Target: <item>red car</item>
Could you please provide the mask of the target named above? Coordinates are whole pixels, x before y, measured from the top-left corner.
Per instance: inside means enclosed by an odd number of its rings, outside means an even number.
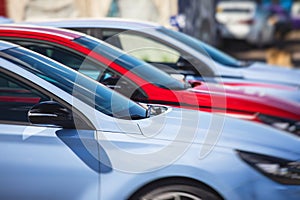
[[[241,91],[226,89],[219,85],[205,84],[191,88],[154,67],[130,56],[103,42],[89,36],[76,32],[60,29],[32,26],[2,25],[0,28],[0,39],[6,40],[20,45],[49,57],[74,69],[79,71],[127,96],[136,101],[147,103],[152,103],[163,104],[191,109],[198,109],[204,111],[220,113],[236,117],[261,122],[299,135],[300,108],[299,104],[272,97],[259,94],[246,94]]]

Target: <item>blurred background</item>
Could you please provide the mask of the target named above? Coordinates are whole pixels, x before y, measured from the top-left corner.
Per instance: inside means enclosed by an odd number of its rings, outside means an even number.
[[[0,21],[4,23],[43,20],[59,18],[82,18],[117,17],[134,19],[155,22],[191,35],[217,47],[231,55],[243,60],[249,60],[264,61],[268,63],[290,68],[300,68],[300,0],[0,0],[0,15],[3,16]]]

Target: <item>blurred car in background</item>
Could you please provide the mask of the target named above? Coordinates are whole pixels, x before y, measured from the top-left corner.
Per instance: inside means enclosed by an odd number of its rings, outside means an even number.
[[[78,71],[136,101],[146,103],[154,103],[218,113],[242,119],[250,120],[264,123],[276,128],[298,135],[300,131],[299,123],[300,119],[300,104],[298,104],[258,93],[252,94],[248,94],[238,90],[224,89],[222,85],[197,85],[193,88],[173,78],[167,74],[146,63],[118,50],[112,46],[96,39],[80,33],[66,30],[46,27],[28,26],[6,26],[2,25],[0,28],[0,38],[20,45],[49,57]]]
[[[198,80],[208,82],[215,82],[227,85],[238,87],[248,93],[254,93],[258,91],[261,93],[273,95],[279,98],[300,102],[300,70],[285,69],[259,62],[250,62],[238,60],[211,46],[200,41],[185,34],[165,28],[156,24],[120,19],[111,19],[107,18],[105,19],[57,20],[45,22],[35,22],[35,24],[65,28],[82,32],[95,37],[113,45],[134,56],[149,63],[170,74],[180,74],[184,75],[186,81]]]
[[[0,177],[0,199],[22,200],[27,199],[126,199],[211,199],[215,200],[228,199],[235,200],[252,198],[265,199],[267,190],[269,198],[297,200],[300,190],[299,166],[300,152],[298,147],[300,143],[297,137],[266,126],[227,117],[221,124],[219,136],[216,143],[206,139],[207,135],[215,134],[216,127],[211,127],[211,121],[217,116],[207,113],[166,107],[162,107],[163,112],[156,114],[149,113],[146,109],[121,95],[69,68],[38,54],[23,48],[0,41],[0,126]],[[203,147],[210,149],[209,153],[199,157]],[[155,127],[161,127],[158,131]],[[126,125],[126,129],[121,124]]]
[[[219,24],[219,32],[222,38],[226,38],[241,39],[246,40],[250,32],[252,26],[255,21],[254,19],[257,8],[256,2],[252,1],[231,1],[227,0],[227,1],[222,0],[217,3],[216,8],[216,13],[215,15],[216,19]]]
[[[261,46],[275,43],[278,39],[282,39],[291,29],[291,23],[289,15],[281,6],[271,4],[268,6],[264,6],[258,3],[254,0],[247,0],[243,1],[237,0],[221,0],[217,2],[216,11],[216,19],[219,24],[219,33],[222,38],[229,39],[235,39],[244,40],[251,44]]]

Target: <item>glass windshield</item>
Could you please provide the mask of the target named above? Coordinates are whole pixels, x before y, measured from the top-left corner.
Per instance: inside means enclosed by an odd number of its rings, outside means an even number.
[[[162,27],[161,27],[157,29],[157,31],[176,39],[177,40],[191,47],[204,55],[208,55],[215,61],[224,65],[232,67],[244,67],[245,65],[244,63],[224,53],[213,47],[185,34]]]
[[[123,119],[140,119],[146,117],[146,109],[129,99],[97,82],[71,69],[51,60],[30,51],[20,48],[14,48],[3,51],[0,55],[6,59],[11,61],[25,69],[31,72],[77,98],[101,112],[107,115]]]
[[[186,89],[186,85],[180,81],[172,77],[166,73],[149,64],[145,62],[135,58],[121,51],[114,47],[92,37],[87,36],[85,37],[81,37],[74,40],[76,42],[90,49],[113,61],[128,70],[130,70],[135,74],[142,78],[148,82],[153,84],[159,87],[167,89],[180,90]]]

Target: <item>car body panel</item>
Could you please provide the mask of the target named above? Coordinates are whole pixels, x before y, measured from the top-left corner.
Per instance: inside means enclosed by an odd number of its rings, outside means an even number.
[[[165,113],[138,120],[120,120],[104,114],[71,94],[49,82],[45,77],[41,77],[26,70],[40,66],[18,66],[1,57],[0,62],[0,71],[12,75],[17,79],[33,85],[38,85],[38,89],[52,94],[55,100],[60,100],[61,104],[71,106],[73,112],[79,112],[96,127],[92,130],[85,130],[65,129],[61,127],[51,127],[43,125],[8,125],[1,121],[0,125],[1,151],[4,155],[0,159],[1,189],[0,198],[27,199],[37,198],[56,199],[66,198],[79,199],[127,199],[135,192],[150,182],[173,177],[190,178],[205,184],[216,191],[226,199],[265,199],[266,191],[271,192],[267,196],[274,199],[295,199],[299,198],[300,186],[278,184],[256,171],[238,157],[236,150],[249,151],[296,161],[300,159],[299,138],[281,131],[262,125],[209,113],[168,107]],[[35,53],[35,58],[31,57],[37,64],[46,58]],[[129,127],[122,124],[134,126],[138,124],[140,132],[133,133]],[[73,74],[79,74],[64,67],[61,73],[68,71]],[[90,90],[100,83],[93,82],[94,86]],[[214,134],[215,138],[207,137]],[[87,77],[80,76],[87,81]],[[214,122],[220,125],[213,126]],[[19,50],[14,46],[15,51]]]
[[[51,128],[28,126],[6,125],[1,123],[0,128],[1,148],[1,184],[0,195],[2,199],[71,199],[84,199],[88,198],[93,199],[98,199],[98,192],[99,178],[97,174],[99,166],[94,166],[96,172],[90,168],[69,149],[56,134],[58,130],[57,128]],[[93,137],[89,138],[88,134],[84,133],[87,141],[95,139]],[[73,145],[74,149],[81,148],[77,145]]]

